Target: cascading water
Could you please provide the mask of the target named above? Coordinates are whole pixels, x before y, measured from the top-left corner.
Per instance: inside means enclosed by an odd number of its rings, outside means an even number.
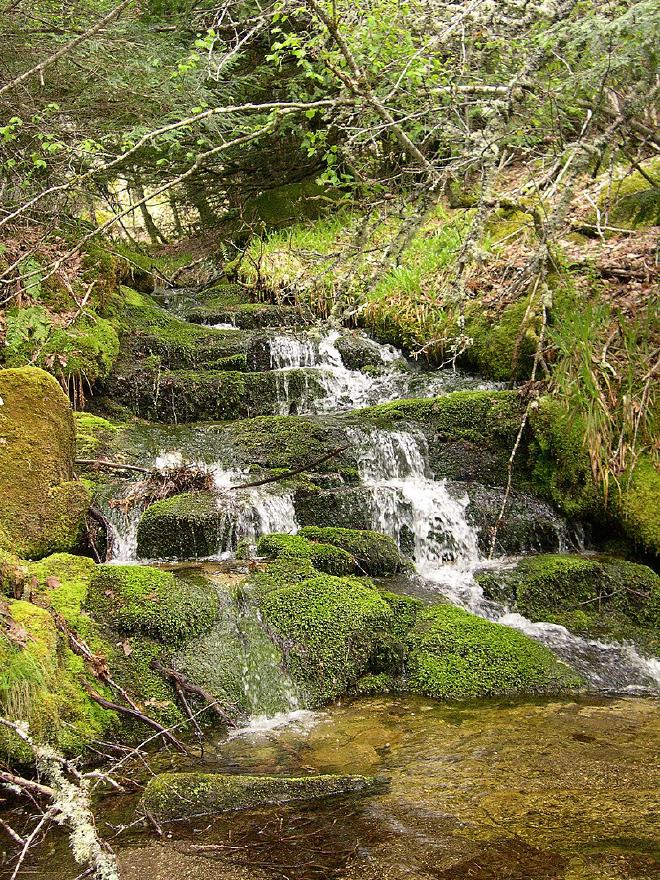
[[[270,366],[277,374],[277,406],[279,414],[304,413],[320,414],[344,411],[392,401],[404,397],[434,396],[445,391],[453,375],[445,371],[422,373],[411,369],[403,356],[392,346],[369,342],[373,357],[379,362],[374,370],[365,372],[345,366],[338,344],[343,334],[336,330],[327,332],[277,333],[269,337]],[[305,369],[314,376],[315,383],[310,384],[307,377],[302,390],[296,384],[296,395],[291,394],[289,371]],[[488,385],[471,383],[476,387],[494,387],[492,383]]]
[[[373,430],[369,432],[352,431],[360,477],[370,493],[374,529],[391,536],[403,547],[410,535],[414,543],[414,558],[418,574],[455,604],[488,619],[520,630],[548,647],[582,674],[593,687],[600,689],[637,691],[660,686],[660,660],[643,658],[631,645],[621,645],[580,638],[561,626],[543,622],[534,622],[494,602],[487,600],[474,577],[476,570],[490,564],[481,558],[476,530],[466,520],[467,497],[458,499],[448,491],[445,481],[435,481],[427,475],[425,439],[409,432]]]

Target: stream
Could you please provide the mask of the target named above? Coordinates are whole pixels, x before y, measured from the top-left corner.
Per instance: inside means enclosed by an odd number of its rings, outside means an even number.
[[[267,657],[245,669],[245,686],[253,695],[254,715],[246,727],[212,743],[193,769],[291,775],[319,772],[382,773],[392,779],[388,793],[360,801],[348,798],[304,807],[271,807],[172,828],[158,842],[142,829],[130,829],[115,841],[122,866],[130,880],[185,880],[241,880],[337,878],[413,878],[543,880],[650,880],[660,875],[653,842],[658,734],[657,698],[660,691],[660,660],[642,657],[631,644],[617,645],[581,638],[554,623],[533,623],[505,606],[485,599],[473,575],[484,568],[513,565],[512,558],[484,559],[476,529],[467,517],[468,497],[456,484],[432,478],[426,439],[412,430],[351,427],[349,434],[371,527],[394,538],[415,562],[415,572],[403,589],[436,601],[443,598],[476,614],[521,630],[545,645],[585,676],[590,693],[577,697],[440,704],[424,698],[392,696],[345,700],[320,712],[300,708]],[[270,337],[270,366],[278,375],[273,415],[311,414],[320,419],[405,397],[433,397],[449,391],[497,387],[472,376],[450,371],[423,372],[390,346],[378,346],[381,368],[366,372],[345,367],[337,344],[340,334],[336,330],[287,331],[277,327]],[[292,493],[276,483],[223,495],[225,544],[206,562],[205,569],[219,577],[231,577],[235,548],[241,540],[252,544],[265,532],[295,532],[299,527]],[[249,478],[206,425],[156,427],[144,445],[142,461],[157,468],[187,463],[209,468],[219,493]],[[127,517],[107,508],[116,532],[114,552],[116,562],[137,562],[137,509]],[[39,877],[68,880],[76,876],[62,841],[54,841],[49,855],[38,864]],[[129,823],[134,797],[110,797],[103,821],[115,829]],[[323,393],[289,394],[288,372],[303,367],[315,373]],[[554,549],[567,552],[580,548],[580,539],[557,519]],[[268,688],[280,689],[277,704],[268,701]],[[177,769],[190,766],[170,758]]]

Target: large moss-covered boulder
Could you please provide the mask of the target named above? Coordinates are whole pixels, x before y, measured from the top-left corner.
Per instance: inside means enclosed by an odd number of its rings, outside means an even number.
[[[213,624],[217,611],[217,595],[211,583],[201,578],[189,579],[177,578],[171,573],[147,566],[103,564],[93,570],[87,602],[87,607],[102,619],[111,620],[113,628],[130,633],[142,633],[168,644],[180,644],[208,630]]]
[[[357,573],[379,576],[395,574],[410,567],[401,555],[396,543],[391,537],[374,531],[333,527],[320,527],[308,526],[300,530],[299,535],[314,542],[320,542],[340,548],[350,554],[354,561]]]
[[[0,370],[0,545],[24,558],[37,558],[50,552],[73,549],[80,539],[91,497],[83,484],[74,480],[75,436],[74,421],[68,399],[55,379],[36,367]]]
[[[148,783],[140,803],[140,812],[159,821],[180,820],[232,810],[247,809],[269,804],[281,804],[340,795],[377,793],[385,788],[385,782],[382,778],[351,775],[336,775],[332,774],[291,778],[284,777],[229,775],[217,773],[192,773],[164,773],[153,777]]]
[[[660,553],[660,472],[648,455],[642,455],[638,461],[632,473],[624,480],[621,493],[614,496],[613,505],[617,514],[618,521],[625,535],[636,545],[649,554],[657,557]]]
[[[149,559],[165,558],[191,559],[209,556],[223,548],[228,539],[231,525],[217,496],[210,492],[187,492],[156,502],[144,511],[138,525],[137,538],[137,549],[139,557]]]
[[[275,559],[280,558],[308,559],[318,571],[330,574],[339,575],[352,574],[355,568],[353,556],[340,547],[314,540],[310,540],[300,535],[279,534],[273,533],[261,537],[257,544],[257,554]]]
[[[569,667],[557,660],[550,650],[514,629],[494,623],[451,605],[438,605],[418,614],[413,628],[407,638],[407,687],[410,691],[439,699],[461,699],[513,693],[554,693],[581,686],[582,680]]]
[[[509,603],[519,612],[532,619],[554,622],[585,635],[616,640],[632,639],[650,652],[660,650],[660,577],[649,567],[619,559],[600,557],[559,554],[546,554],[521,560],[515,569],[483,573],[477,577],[486,597]]]
[[[310,706],[320,705],[347,692],[366,671],[378,671],[390,648],[395,615],[390,607],[369,582],[353,577],[344,578],[316,574],[308,562],[309,570],[299,574],[295,565],[288,568],[276,567],[260,581],[258,601],[264,620],[275,640],[283,649],[288,670]]]

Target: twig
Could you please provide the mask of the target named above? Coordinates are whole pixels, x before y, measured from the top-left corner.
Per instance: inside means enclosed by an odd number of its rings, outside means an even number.
[[[281,474],[264,479],[230,487],[231,490],[241,489],[255,487],[279,481],[298,474],[305,472],[339,454],[349,448],[350,444],[346,444],[336,448],[313,461]]]
[[[125,715],[153,728],[165,739],[183,753],[187,752],[185,746],[166,728],[161,725],[154,719],[137,710],[120,705],[104,698],[93,690],[89,684],[83,680],[83,686],[91,698],[104,708]]]
[[[104,467],[112,469],[132,471],[142,473],[151,473],[150,469],[128,464],[108,461],[104,459],[75,459],[75,464],[83,466],[98,467]]]
[[[165,666],[156,659],[150,663],[153,669],[171,680],[185,691],[202,699],[208,704],[207,708],[211,709],[215,714],[226,722],[228,726],[236,727],[236,723],[232,717],[220,706],[215,696],[200,686],[189,680],[181,673],[169,667]]]

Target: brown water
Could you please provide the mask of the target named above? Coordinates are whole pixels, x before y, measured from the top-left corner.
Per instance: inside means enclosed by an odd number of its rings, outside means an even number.
[[[389,792],[364,800],[347,799],[229,814],[191,826],[174,824],[160,841],[150,832],[130,830],[113,839],[126,880],[262,880],[266,878],[378,880],[501,880],[655,880],[660,877],[658,774],[660,719],[657,700],[636,698],[598,699],[446,705],[422,698],[378,698],[347,702],[282,729],[250,733],[219,742],[198,769],[281,775],[324,772],[380,773],[392,777]],[[52,840],[24,876],[40,876],[47,880],[73,880],[80,870],[67,863],[65,840]],[[131,799],[109,798],[102,807],[101,831],[110,836],[109,825],[129,821],[134,804]]]

